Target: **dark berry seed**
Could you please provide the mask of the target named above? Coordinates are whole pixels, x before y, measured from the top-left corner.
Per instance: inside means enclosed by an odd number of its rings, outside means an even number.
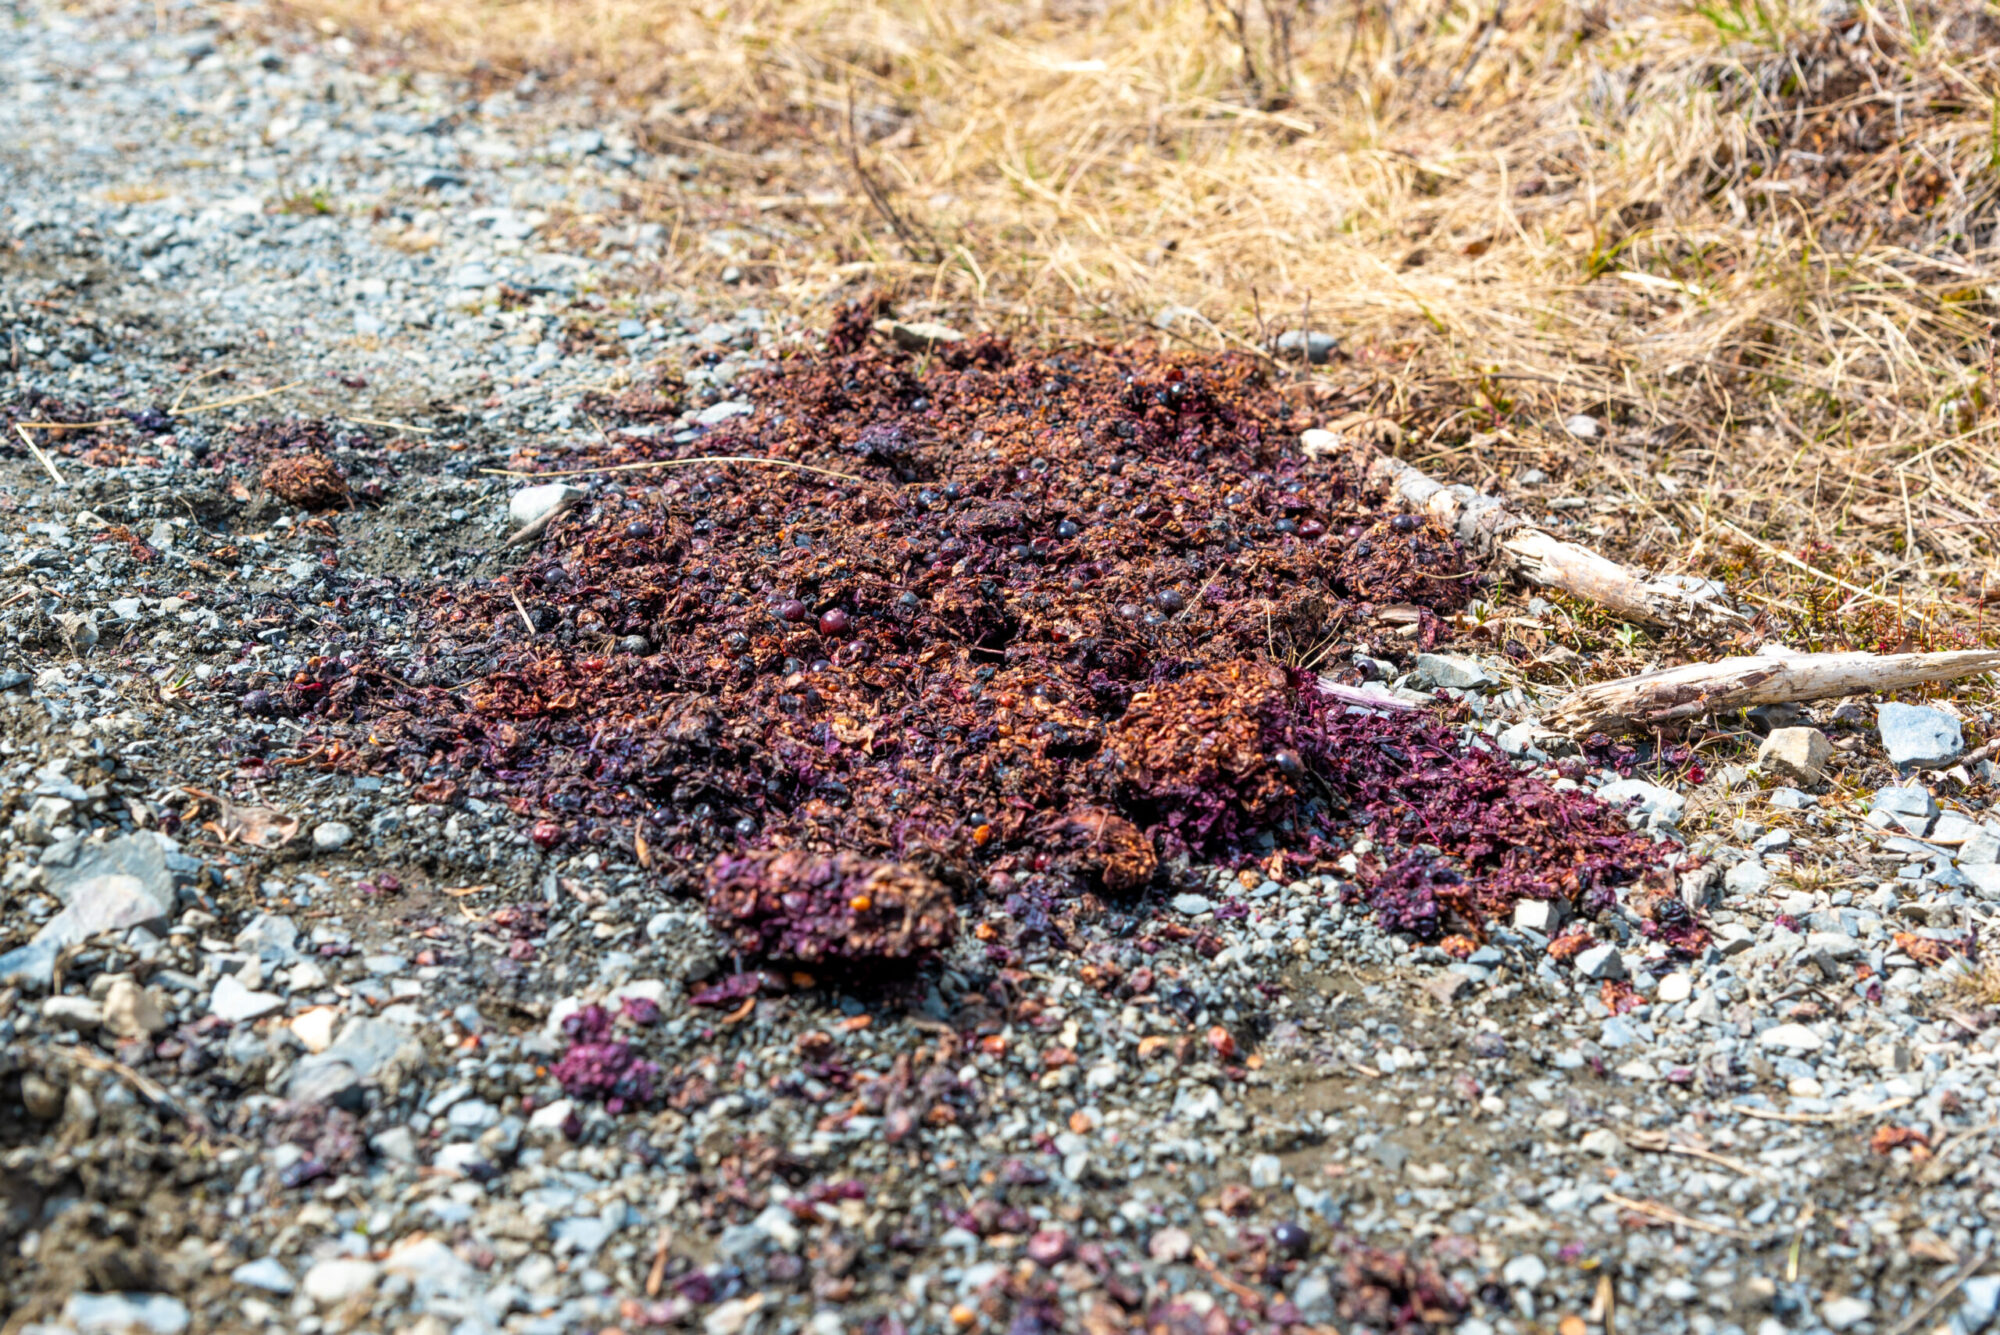
[[[776,611],[778,616],[783,620],[789,622],[797,622],[803,620],[807,614],[807,609],[804,603],[796,599],[786,599],[778,604]]]
[[[1350,539],[1360,539],[1366,532],[1366,527],[1359,524],[1353,524],[1346,527],[1344,535]]]
[[[1420,525],[1420,520],[1416,515],[1403,514],[1395,517],[1392,521],[1392,526],[1396,531],[1406,533],[1415,531]]]
[[[1281,749],[1274,754],[1273,760],[1280,771],[1290,777],[1297,777],[1303,773],[1304,768],[1302,760],[1297,752],[1287,749]]]
[[[1137,603],[1124,603],[1117,608],[1118,615],[1122,618],[1129,620],[1136,620],[1142,615],[1142,609]]]
[[[1302,1256],[1310,1249],[1311,1235],[1307,1229],[1293,1221],[1284,1221],[1274,1225],[1271,1236],[1273,1244],[1281,1251],[1293,1256]]]
[[[244,713],[255,716],[267,714],[271,711],[271,698],[266,690],[254,689],[243,695],[240,704]]]
[[[1298,532],[1298,524],[1290,518],[1281,518],[1275,522],[1274,527],[1276,531],[1282,534],[1290,534]]]
[[[1169,614],[1181,611],[1185,606],[1185,600],[1182,594],[1172,589],[1165,589],[1156,594],[1154,601],[1158,607]]]
[[[843,609],[835,608],[821,614],[818,621],[820,634],[830,636],[837,635],[847,630],[850,620],[849,614]]]
[[[1079,526],[1072,521],[1066,519],[1058,523],[1055,531],[1058,538],[1067,540],[1077,537],[1080,532]]]
[[[625,536],[636,539],[647,539],[653,537],[655,531],[652,523],[642,520],[638,520],[627,524],[625,528]]]

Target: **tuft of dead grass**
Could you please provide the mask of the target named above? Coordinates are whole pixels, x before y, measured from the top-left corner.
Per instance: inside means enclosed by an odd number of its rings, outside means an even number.
[[[1405,6],[1289,0],[717,0],[697,7],[638,0],[287,0],[289,10],[410,55],[510,83],[521,76],[595,87],[653,148],[704,160],[703,176],[646,194],[636,211],[668,222],[678,243],[660,281],[700,286],[728,260],[774,298],[804,300],[869,283],[892,290],[904,306],[1002,327],[1168,337],[1269,351],[1279,330],[1310,325],[1343,338],[1343,360],[1301,391],[1305,403],[1337,384],[1350,421],[1390,425],[1404,457],[1468,483],[1516,489],[1532,467],[1553,476],[1543,495],[1581,494],[1585,538],[1652,567],[1722,577],[1808,647],[1984,638],[2000,465],[2000,403],[1993,360],[1995,199],[2000,190],[2000,22],[1976,3],[1823,6],[1819,0],[1483,4],[1436,0]],[[701,244],[720,229],[751,238],[747,250]],[[1588,441],[1564,431],[1577,414],[1602,426]]]

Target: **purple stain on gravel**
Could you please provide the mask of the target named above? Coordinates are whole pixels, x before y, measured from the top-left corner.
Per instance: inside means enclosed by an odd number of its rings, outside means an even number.
[[[621,999],[621,1007],[623,1018],[636,1025],[649,1026],[658,1022],[661,1013],[658,1004],[648,997],[630,996]]]
[[[651,1101],[660,1067],[637,1056],[628,1043],[610,1039],[612,1020],[603,1006],[591,1004],[566,1017],[561,1027],[572,1044],[550,1072],[570,1097],[600,1100],[613,1115]]]

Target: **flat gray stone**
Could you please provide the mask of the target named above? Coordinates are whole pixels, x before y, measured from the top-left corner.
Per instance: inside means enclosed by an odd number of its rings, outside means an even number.
[[[176,900],[163,845],[154,834],[141,832],[99,844],[70,839],[46,849],[42,856],[47,886],[65,906],[35,933],[29,944],[0,957],[0,986],[18,986],[39,992],[52,985],[54,960],[63,949],[105,932],[164,928]]]
[[[297,942],[300,929],[290,917],[260,912],[250,919],[234,938],[233,943],[236,949],[255,956],[263,963],[288,965],[298,960]]]
[[[1759,749],[1759,766],[1767,773],[1811,787],[1822,781],[1833,752],[1832,744],[1818,729],[1807,727],[1784,727],[1772,731]]]
[[[1941,709],[1890,702],[1882,705],[1878,712],[1878,729],[1884,749],[1892,763],[1900,768],[1940,768],[1954,762],[1965,749],[1962,730],[1958,719]]]
[[[1961,868],[1971,864],[1989,864],[2000,863],[2000,837],[1981,826],[1961,844],[1957,852],[1956,859]]]
[[[1618,980],[1627,976],[1622,956],[1615,944],[1602,943],[1584,950],[1575,957],[1575,970],[1583,976],[1595,980]]]
[[[1677,825],[1686,806],[1686,798],[1672,791],[1638,779],[1621,779],[1605,785],[1595,792],[1598,799],[1608,805],[1621,808],[1630,807],[1630,814],[1663,825]]]
[[[1878,789],[1871,800],[1870,815],[1881,814],[1913,836],[1921,837],[1927,834],[1940,812],[1930,792],[1916,783]]]
[[[1415,666],[1415,675],[1419,681],[1438,688],[1471,689],[1495,683],[1493,679],[1474,659],[1452,655],[1424,653],[1418,655]]]
[[[360,1017],[348,1020],[325,1051],[302,1058],[294,1068],[286,1087],[286,1096],[295,1101],[350,1106],[361,1098],[361,1085],[378,1077],[388,1064],[405,1051],[421,1059],[421,1047],[407,1029],[388,1020]]]

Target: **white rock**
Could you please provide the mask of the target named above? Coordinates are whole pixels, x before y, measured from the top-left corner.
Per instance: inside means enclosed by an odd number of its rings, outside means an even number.
[[[1847,1330],[1867,1320],[1873,1313],[1872,1303],[1855,1297],[1847,1296],[1828,1299],[1821,1306],[1820,1313],[1822,1319],[1829,1328],[1837,1332]]]
[[[148,1037],[167,1027],[168,1019],[155,997],[130,978],[121,978],[114,981],[107,990],[103,1001],[104,1027],[115,1036],[126,1038]]]
[[[59,995],[47,999],[41,1004],[40,1012],[43,1019],[52,1024],[83,1032],[93,1031],[101,1025],[104,1017],[102,1004],[84,997]]]
[[[318,1006],[307,1010],[292,1019],[289,1027],[310,1054],[323,1053],[332,1043],[335,1026],[340,1016],[339,1008],[332,1006]]]
[[[380,1278],[380,1268],[371,1261],[348,1258],[334,1258],[317,1262],[305,1274],[302,1287],[306,1296],[322,1306],[331,1306],[373,1292]]]
[[[1667,975],[1661,979],[1656,992],[1656,998],[1659,1003],[1671,1005],[1686,1000],[1692,995],[1692,979],[1685,973],[1676,972]]]
[[[533,1130],[559,1130],[571,1115],[574,1110],[574,1104],[569,1099],[561,1099],[537,1108],[529,1116],[528,1127]]]
[[[231,1280],[236,1284],[282,1295],[288,1295],[296,1291],[296,1282],[284,1265],[275,1258],[269,1256],[237,1266],[231,1273]]]
[[[233,975],[225,974],[217,981],[209,1002],[211,1012],[217,1016],[235,1023],[252,1021],[281,1009],[285,1003],[282,997],[274,993],[250,990]]]
[[[1737,864],[1724,875],[1724,886],[1727,893],[1734,894],[1753,894],[1761,892],[1768,887],[1772,879],[1771,873],[1754,859]]]
[[[514,494],[509,500],[509,518],[515,525],[524,527],[555,511],[574,505],[584,499],[587,494],[583,489],[563,483],[549,483],[522,489]]]
[[[1529,1253],[1515,1256],[1505,1263],[1502,1269],[1502,1280],[1511,1287],[1533,1289],[1538,1287],[1547,1279],[1548,1273],[1546,1265],[1539,1256]]]
[[[1686,805],[1686,798],[1665,788],[1637,779],[1621,779],[1605,785],[1595,792],[1599,800],[1614,808],[1625,808],[1636,801],[1636,806],[1631,806],[1630,815],[1639,818],[1634,824],[1650,819],[1661,826],[1678,824]]]
[[[1515,928],[1535,931],[1545,936],[1554,936],[1568,918],[1568,904],[1561,900],[1522,899],[1515,903],[1513,922]]]
[[[1624,1144],[1614,1131],[1606,1127],[1596,1127],[1582,1137],[1579,1144],[1584,1151],[1607,1159],[1619,1157],[1624,1149]]]
[[[149,1335],[180,1335],[190,1325],[190,1313],[183,1302],[163,1294],[106,1294],[74,1293],[67,1298],[62,1313],[63,1323],[81,1335],[133,1335],[137,1331]]]
[[[1760,1047],[1779,1049],[1796,1053],[1815,1052],[1824,1046],[1824,1040],[1815,1032],[1805,1025],[1796,1023],[1783,1023],[1761,1033],[1756,1040]]]
[[[1278,1186],[1283,1179],[1283,1169],[1281,1161],[1274,1155],[1263,1154],[1252,1157],[1249,1167],[1249,1180],[1252,1187],[1262,1189]]]
[[[350,844],[354,837],[354,830],[350,825],[339,821],[327,821],[315,826],[312,837],[315,848],[324,851],[336,851]]]
[[[751,1316],[763,1305],[764,1297],[760,1292],[747,1297],[731,1299],[720,1304],[703,1318],[704,1335],[738,1335],[747,1325]]]

